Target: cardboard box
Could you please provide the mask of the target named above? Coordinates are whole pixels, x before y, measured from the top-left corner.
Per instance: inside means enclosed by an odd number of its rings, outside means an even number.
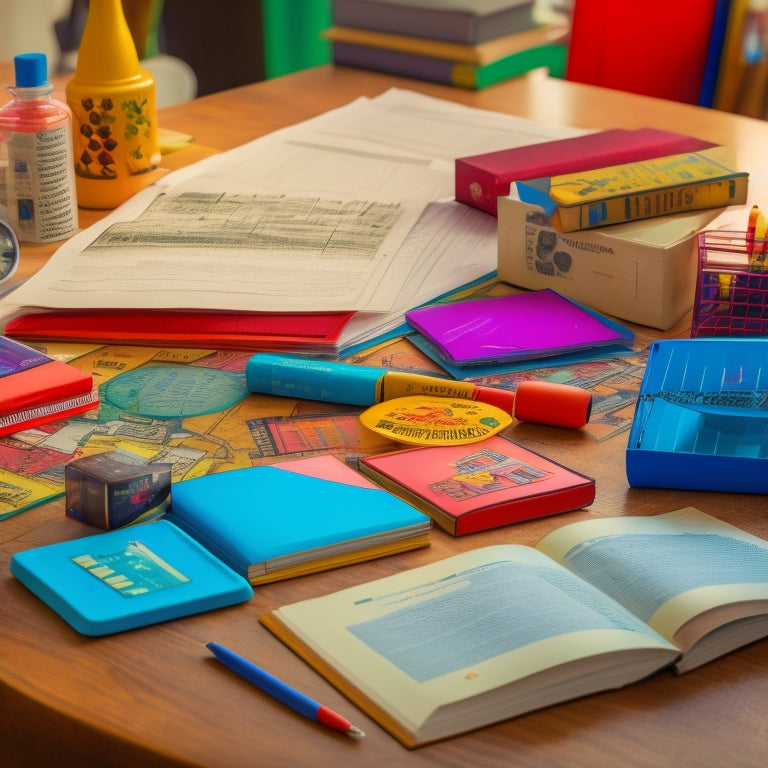
[[[108,451],[72,461],[65,468],[66,514],[71,517],[107,529],[117,528],[133,522],[146,521],[160,516],[170,504],[171,476],[171,465],[162,463],[137,463],[120,459],[120,451]]]
[[[532,290],[550,288],[599,312],[638,324],[665,330],[672,326],[693,307],[698,262],[696,235],[721,213],[721,208],[640,221],[573,233],[561,233],[554,229],[540,207],[520,202],[509,195],[498,199],[498,277],[504,282]]]

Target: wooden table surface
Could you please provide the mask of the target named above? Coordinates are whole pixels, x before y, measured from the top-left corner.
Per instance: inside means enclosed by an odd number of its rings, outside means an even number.
[[[253,600],[243,605],[103,638],[81,637],[11,576],[7,565],[13,552],[83,534],[84,526],[64,517],[61,499],[0,522],[0,765],[208,766],[466,766],[765,766],[768,761],[768,642],[762,641],[681,677],[666,672],[628,688],[570,702],[413,751],[406,750],[258,624],[258,615],[277,606],[379,577],[469,548],[500,542],[533,543],[565,521],[551,518],[457,539],[435,529],[431,548],[298,579],[257,587]],[[479,93],[327,66],[196,100],[161,111],[161,127],[194,135],[193,147],[165,157],[168,168],[183,165],[215,149],[222,150],[341,105],[361,95],[374,96],[395,85],[475,106],[528,117],[539,122],[594,128],[654,126],[693,134],[737,148],[739,167],[753,172],[753,197],[766,189],[759,176],[768,165],[768,125],[757,120],[550,79],[537,72]],[[568,515],[568,521],[599,515],[656,514],[691,505],[768,539],[768,501],[765,496],[628,488],[624,467],[625,435],[598,442],[581,432],[517,423],[509,434],[527,447],[596,478],[597,498],[589,509]],[[203,644],[211,639],[236,648],[309,695],[348,716],[368,734],[358,743],[301,718],[216,666]],[[51,254],[51,246],[23,246],[21,274],[30,274]],[[689,335],[689,316],[667,333],[634,326],[638,339]],[[101,214],[83,211],[80,224],[87,225]]]

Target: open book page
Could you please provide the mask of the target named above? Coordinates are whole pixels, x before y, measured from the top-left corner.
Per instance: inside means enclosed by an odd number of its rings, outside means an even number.
[[[573,697],[634,682],[668,664],[678,657],[680,651],[612,600],[533,549],[516,545],[502,545],[474,550],[409,571],[322,597],[282,607],[273,616],[296,638],[326,662],[317,667],[337,683],[339,676],[358,690],[350,695],[365,707],[366,698],[376,703],[372,714],[390,713],[408,733],[418,733],[417,742],[456,733]],[[274,630],[269,617],[262,617],[266,625]],[[275,632],[288,642],[286,632]],[[472,698],[470,708],[460,704]]]
[[[545,537],[536,547],[612,597],[661,634],[686,651],[725,623],[736,632],[730,641],[721,637],[711,650],[697,648],[696,664],[703,663],[734,648],[765,635],[768,628],[768,543],[691,507],[657,516],[602,518],[566,525]],[[682,659],[677,671],[693,668],[693,659]]]

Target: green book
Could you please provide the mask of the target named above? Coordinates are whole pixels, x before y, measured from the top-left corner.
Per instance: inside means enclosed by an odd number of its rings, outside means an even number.
[[[519,76],[536,68],[547,67],[551,76],[563,77],[567,51],[566,46],[554,43],[537,46],[517,52],[485,64],[423,55],[377,47],[338,42],[333,44],[333,59],[336,64],[377,71],[476,90]]]

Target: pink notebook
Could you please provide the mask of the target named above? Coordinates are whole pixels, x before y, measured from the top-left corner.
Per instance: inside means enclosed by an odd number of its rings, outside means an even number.
[[[550,289],[536,291],[507,296],[426,306],[406,313],[408,323],[429,340],[443,359],[456,365],[466,365],[513,361],[546,357],[607,345],[630,342],[633,338],[633,332]]]

